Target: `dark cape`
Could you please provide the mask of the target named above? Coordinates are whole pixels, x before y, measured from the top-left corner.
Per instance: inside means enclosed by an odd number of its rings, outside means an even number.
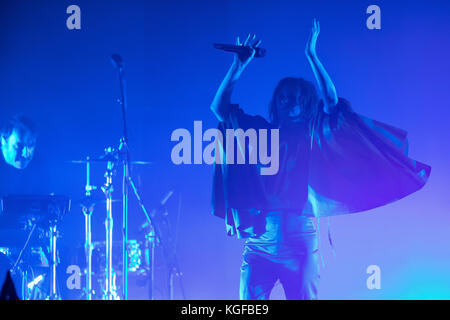
[[[322,100],[310,124],[310,134],[311,142],[309,155],[307,202],[297,210],[304,216],[322,217],[366,211],[396,201],[417,191],[424,186],[431,172],[431,167],[408,157],[408,147],[407,132],[382,122],[370,119],[354,112],[347,100],[339,97],[339,101],[330,114],[324,113]],[[212,203],[212,214],[225,220],[228,236],[237,235],[240,239],[264,233],[265,214],[269,209],[264,183],[264,177],[259,174],[258,165],[214,164]],[[227,129],[269,128],[270,124],[263,117],[246,115],[240,108],[235,107],[230,121],[219,123],[219,129],[223,132]]]

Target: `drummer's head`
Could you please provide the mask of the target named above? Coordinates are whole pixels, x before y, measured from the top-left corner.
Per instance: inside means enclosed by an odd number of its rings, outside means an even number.
[[[23,115],[16,115],[8,120],[6,124],[0,129],[0,140],[2,153],[6,163],[18,169],[25,169],[33,157],[36,141],[36,137],[37,135],[35,127],[32,121]]]

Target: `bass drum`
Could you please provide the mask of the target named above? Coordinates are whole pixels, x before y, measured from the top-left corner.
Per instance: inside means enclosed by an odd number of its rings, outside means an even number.
[[[105,282],[106,276],[106,272],[105,268],[106,264],[106,258],[105,254],[106,248],[104,240],[97,242],[93,242],[93,251],[92,255],[93,267],[93,287],[95,291],[94,299],[102,299],[103,292],[106,286]],[[127,244],[128,260],[129,291],[134,279],[139,278],[145,271],[145,259],[143,255],[143,245],[140,241],[134,240],[128,240]],[[119,298],[122,299],[122,242],[118,241],[113,241],[113,255],[112,259],[113,271],[113,285]]]
[[[145,287],[145,282],[148,277],[148,264],[146,261],[144,244],[140,241],[136,240],[128,240],[127,246],[128,258],[128,285],[129,299],[135,300],[141,297],[147,300],[147,290]],[[91,243],[93,247],[92,256],[92,278],[93,300],[102,300],[104,291],[106,286],[105,282],[106,276],[105,268],[106,264],[106,257],[105,255],[106,249],[104,241],[95,241]],[[112,286],[115,290],[119,299],[123,299],[122,294],[122,241],[113,241],[113,252],[112,256],[113,274],[113,284]],[[81,245],[77,250],[77,259],[69,263],[78,265],[81,269],[81,282],[82,290],[71,290],[70,300],[85,300],[86,296],[84,292],[86,285],[86,259],[84,249]]]

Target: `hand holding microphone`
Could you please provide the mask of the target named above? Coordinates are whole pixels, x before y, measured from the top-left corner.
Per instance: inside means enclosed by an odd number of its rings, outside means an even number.
[[[239,37],[237,37],[235,45],[223,44],[214,44],[215,48],[230,52],[234,52],[234,59],[232,64],[220,85],[212,102],[210,108],[219,120],[222,121],[230,114],[231,97],[235,83],[238,81],[243,71],[255,56],[263,56],[265,52],[262,48],[258,48],[262,40],[255,40],[256,36],[249,34],[243,43],[240,42]]]
[[[246,39],[242,44],[238,36],[235,45],[219,44],[215,43],[213,47],[229,52],[234,52],[235,54],[233,63],[232,67],[241,72],[243,71],[248,64],[252,61],[254,57],[263,57],[265,54],[265,50],[259,47],[261,43],[261,40],[257,40],[255,34],[248,34]]]

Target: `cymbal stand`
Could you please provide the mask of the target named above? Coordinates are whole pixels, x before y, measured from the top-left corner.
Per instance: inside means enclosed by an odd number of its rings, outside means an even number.
[[[105,221],[106,235],[106,287],[103,296],[103,300],[117,300],[118,298],[113,281],[112,254],[113,227],[112,204],[112,199],[113,185],[112,180],[114,165],[114,161],[110,160],[107,163],[107,169],[105,173],[106,183],[102,186],[102,190],[106,197],[106,208],[107,216]],[[113,148],[110,147],[105,150],[106,155],[112,154],[115,152]]]
[[[85,217],[85,245],[84,245],[86,260],[86,286],[85,288],[86,300],[92,300],[92,295],[93,297],[94,292],[92,288],[92,257],[93,245],[91,239],[91,219],[94,207],[93,205],[89,207],[83,206],[82,210]]]
[[[56,273],[56,269],[58,262],[56,242],[58,236],[57,227],[56,221],[51,223],[49,232],[50,244],[50,251],[51,255],[50,264],[50,292],[48,300],[61,300],[61,298],[58,294],[57,290]]]
[[[94,204],[89,205],[91,206],[82,205],[82,209],[85,219],[85,245],[84,245],[86,261],[86,283],[85,290],[86,300],[92,300],[94,292],[92,288],[92,257],[93,245],[91,239],[91,219],[94,208]],[[90,185],[90,159],[91,158],[87,157],[86,166],[86,182],[85,193],[86,197],[90,197],[92,189],[93,191],[97,187]]]

